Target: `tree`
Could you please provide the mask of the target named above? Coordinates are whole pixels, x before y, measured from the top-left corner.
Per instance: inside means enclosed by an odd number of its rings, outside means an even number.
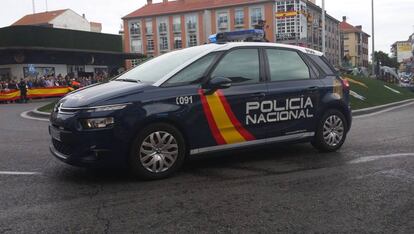
[[[399,62],[398,64],[397,58],[390,58],[388,54],[383,52],[384,51],[377,51],[379,52],[375,52],[374,55],[375,61],[380,61],[381,65],[383,66],[387,66],[393,68],[398,68],[399,66]]]

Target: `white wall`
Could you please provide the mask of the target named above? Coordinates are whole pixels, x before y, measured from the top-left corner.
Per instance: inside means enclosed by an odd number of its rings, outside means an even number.
[[[95,72],[95,70],[93,69],[98,68],[107,68],[107,66],[100,66],[86,65],[85,68],[85,72]]]
[[[80,15],[69,9],[51,21],[50,23],[54,25],[53,27],[55,28],[59,28],[76,30],[87,31],[91,31],[91,27],[89,21],[85,19]]]

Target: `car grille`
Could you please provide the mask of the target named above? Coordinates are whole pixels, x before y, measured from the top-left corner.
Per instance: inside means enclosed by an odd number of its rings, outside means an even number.
[[[55,149],[59,152],[65,155],[72,155],[74,148],[69,145],[66,144],[61,142],[54,139],[52,139],[52,142]]]

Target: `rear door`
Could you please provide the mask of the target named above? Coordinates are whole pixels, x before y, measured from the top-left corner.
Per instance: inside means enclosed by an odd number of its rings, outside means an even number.
[[[321,81],[316,77],[315,70],[304,60],[304,55],[295,50],[276,48],[265,48],[264,53],[268,67],[267,71],[268,85],[268,95],[266,99],[266,103],[262,103],[261,112],[265,117],[267,125],[267,130],[268,138],[271,138],[283,136],[295,138],[299,138],[313,135],[316,127],[316,114],[320,100],[320,93],[322,86]]]

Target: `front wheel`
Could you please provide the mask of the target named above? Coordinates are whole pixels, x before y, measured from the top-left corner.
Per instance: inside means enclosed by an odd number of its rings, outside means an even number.
[[[169,176],[181,167],[185,157],[185,142],[181,133],[174,126],[167,124],[160,123],[158,124],[153,124],[143,129],[136,138],[133,143],[129,160],[129,165],[132,172],[135,175],[145,179],[161,179]]]
[[[340,111],[332,109],[325,112],[325,113],[318,123],[316,134],[312,142],[311,142],[313,146],[317,149],[322,152],[333,152],[338,150],[342,146],[345,141],[347,132],[347,124],[346,120],[344,116]]]

